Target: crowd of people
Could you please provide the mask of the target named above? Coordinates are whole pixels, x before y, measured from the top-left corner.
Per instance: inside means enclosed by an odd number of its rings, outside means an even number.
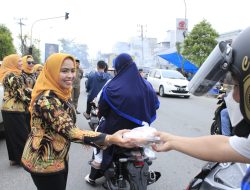
[[[44,65],[35,65],[33,57],[29,55],[22,57],[16,54],[9,55],[4,58],[0,71],[0,80],[4,88],[3,104],[1,109],[5,127],[8,156],[11,165],[22,165],[31,175],[32,179],[38,190],[62,190],[66,189],[68,170],[68,154],[71,142],[83,144],[94,147],[94,156],[91,165],[90,174],[84,178],[89,184],[95,184],[95,179],[99,178],[112,160],[112,155],[118,146],[131,148],[141,143],[141,139],[122,138],[123,134],[136,127],[143,126],[144,121],[150,124],[156,119],[156,111],[159,107],[159,102],[155,92],[150,85],[141,75],[131,56],[125,53],[118,55],[114,60],[113,65],[116,74],[114,79],[104,71],[108,68],[104,61],[98,61],[97,66],[97,71],[90,74],[86,85],[88,94],[86,111],[83,116],[89,120],[90,102],[101,92],[98,104],[99,111],[98,116],[105,118],[100,124],[96,131],[82,130],[76,126],[76,118],[79,94],[79,81],[82,77],[82,73],[79,68],[78,62],[72,54],[56,53],[49,56]],[[205,93],[222,78],[227,74],[231,74],[233,87],[230,97],[230,101],[226,101],[229,118],[231,122],[244,136],[235,135],[231,137],[220,135],[197,137],[183,137],[159,131],[154,134],[160,138],[160,144],[154,144],[153,149],[158,152],[164,152],[175,150],[199,159],[222,162],[237,162],[250,163],[250,143],[249,130],[242,130],[242,126],[249,129],[250,121],[249,91],[250,81],[249,75],[250,68],[250,28],[246,28],[234,41],[230,47],[227,43],[220,43],[213,51],[190,82],[189,89],[195,95],[200,95]],[[250,168],[242,181],[242,190],[250,189]],[[73,86],[76,77],[78,85]]]

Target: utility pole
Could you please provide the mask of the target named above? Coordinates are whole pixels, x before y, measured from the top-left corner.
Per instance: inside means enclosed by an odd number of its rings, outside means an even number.
[[[22,54],[26,53],[24,52],[25,50],[24,45],[24,41],[22,31],[22,26],[26,25],[21,21],[25,19],[23,18],[18,18],[17,21],[18,19],[18,23],[16,23],[20,25],[20,33],[21,47],[21,52]]]
[[[141,40],[141,54],[142,56],[141,65],[145,64],[144,63],[144,26],[140,24],[136,25],[140,28],[139,29]]]

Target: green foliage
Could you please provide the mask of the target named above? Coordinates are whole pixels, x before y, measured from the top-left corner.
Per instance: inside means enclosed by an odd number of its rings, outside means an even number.
[[[90,66],[89,65],[88,56],[87,50],[88,52],[88,46],[85,44],[78,44],[73,41],[74,40],[64,39],[59,39],[59,41],[61,45],[62,49],[61,51],[62,53],[66,53],[70,54],[74,56],[81,61],[79,62],[86,67]]]
[[[40,49],[39,49],[33,45],[32,50],[32,55],[35,62],[41,64],[41,53]]]
[[[4,57],[11,54],[16,53],[15,47],[14,47],[12,35],[9,29],[5,26],[1,24],[0,25],[0,45],[1,43],[0,48],[0,60],[3,60]]]
[[[183,49],[182,54],[185,58],[192,62],[197,66],[200,67],[202,63],[203,63],[214,48],[215,47],[217,43],[216,39],[219,35],[212,27],[210,23],[205,20],[203,20],[198,24],[194,26],[193,30],[189,33],[184,41],[184,45]]]
[[[24,35],[21,39],[21,36],[19,36],[19,38],[21,41],[20,49],[21,53],[24,57],[24,55],[29,55],[29,44],[28,46],[29,37],[26,35]],[[39,42],[36,40],[34,40],[34,43],[32,46],[32,54],[33,58],[36,63],[41,63],[41,53],[40,49],[37,48],[34,44],[36,44]]]

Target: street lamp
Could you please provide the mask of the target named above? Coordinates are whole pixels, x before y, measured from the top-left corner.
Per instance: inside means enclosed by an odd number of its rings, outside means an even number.
[[[33,28],[36,23],[41,21],[55,19],[61,18],[65,18],[66,21],[69,17],[69,13],[67,12],[66,11],[64,16],[53,17],[40,19],[37,20],[32,23],[30,37],[30,43],[29,54],[32,55],[32,47],[33,45],[32,36],[33,38],[32,34]]]

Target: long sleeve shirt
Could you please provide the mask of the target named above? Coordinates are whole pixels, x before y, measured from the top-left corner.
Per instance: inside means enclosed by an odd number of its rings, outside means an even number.
[[[25,146],[22,158],[22,163],[27,171],[38,174],[47,174],[52,173],[59,172],[64,170],[66,166],[68,158],[68,153],[70,146],[70,142],[85,144],[93,146],[100,148],[104,148],[105,134],[100,133],[91,131],[85,131],[77,128],[75,124],[76,120],[75,110],[71,104],[60,99],[51,91],[46,91],[41,94],[35,102],[33,107],[31,123],[31,132]]]
[[[21,76],[18,76],[12,73],[10,73],[5,77],[3,81],[4,93],[2,108],[3,111],[18,112],[25,112],[27,106],[30,100],[30,99],[25,92],[25,87],[23,79]]]

